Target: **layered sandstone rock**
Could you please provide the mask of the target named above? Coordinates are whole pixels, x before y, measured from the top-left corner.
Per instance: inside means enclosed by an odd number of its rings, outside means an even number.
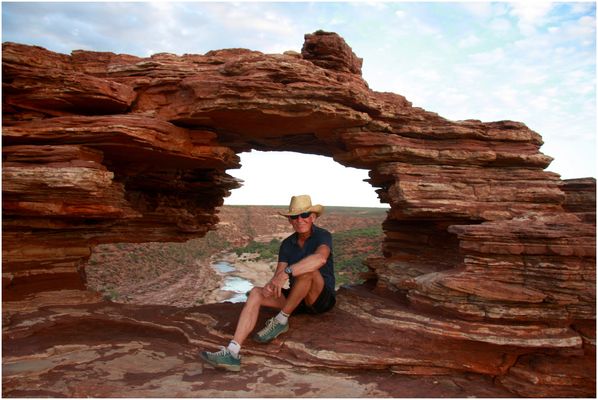
[[[596,210],[596,183],[594,178],[582,178],[580,179],[572,179],[561,181],[561,188],[566,194],[566,198],[563,204],[564,209],[575,214],[584,221],[590,223],[595,224]]]
[[[202,236],[217,223],[216,208],[238,183],[224,171],[239,167],[236,153],[250,149],[296,151],[330,156],[344,165],[370,169],[370,182],[391,209],[385,224],[383,254],[369,263],[374,275],[370,288],[342,293],[337,311],[316,324],[324,331],[336,333],[334,344],[305,336],[313,326],[292,333],[282,347],[296,358],[278,357],[279,362],[332,369],[389,369],[399,374],[423,375],[473,373],[495,377],[514,394],[537,396],[595,395],[595,348],[595,179],[562,182],[556,174],[544,171],[552,159],[540,152],[542,137],[519,122],[451,121],[411,105],[403,96],[371,91],[361,76],[361,61],[338,35],[319,31],[307,37],[301,53],[267,54],[241,49],[219,50],[200,55],[158,54],[148,58],[82,51],[63,56],[41,48],[8,43],[3,45],[3,268],[5,340],[16,345],[18,335],[57,335],[72,330],[70,310],[51,315],[51,328],[27,330],[27,323],[9,324],[43,305],[95,302],[85,292],[84,263],[97,243],[185,240]],[[109,314],[90,317],[93,321],[125,318],[127,311],[112,305]],[[153,323],[151,315],[140,314],[127,335]],[[12,361],[37,357],[32,349],[10,355]],[[223,341],[230,332],[214,325],[208,332]],[[64,348],[50,343],[40,358]],[[98,392],[71,392],[57,389],[56,393],[81,396]],[[352,338],[356,327],[365,327],[360,341]],[[61,374],[52,360],[47,373]],[[18,379],[34,379],[26,372],[17,372]],[[89,313],[89,305],[71,313]],[[213,343],[200,337],[190,343]],[[31,369],[16,363],[17,371]],[[22,393],[16,384],[11,394]],[[165,318],[164,325],[178,324]]]
[[[387,328],[342,310],[317,318],[302,316],[295,317],[289,337],[264,346],[248,341],[243,349],[243,372],[233,376],[201,364],[196,354],[200,348],[215,349],[232,335],[241,304],[218,304],[183,309],[165,306],[147,306],[98,303],[85,305],[51,306],[15,316],[11,322],[10,334],[5,334],[5,340],[10,342],[3,352],[3,395],[7,397],[187,397],[397,397],[508,397],[511,393],[499,385],[494,385],[487,375],[455,371],[445,367],[433,367],[443,363],[426,355],[422,361],[423,351],[413,360],[414,350],[402,356],[398,348],[388,355],[381,351],[379,343],[389,339]],[[315,328],[336,332],[332,337],[338,341],[337,351],[332,350],[329,339],[324,335],[310,338],[316,342],[306,341],[305,334]],[[430,343],[414,330],[405,337],[411,343]],[[451,346],[437,347],[432,355],[449,355],[457,342],[453,342]],[[474,363],[473,368],[478,368],[484,356],[481,351],[466,357]],[[272,313],[264,312],[258,323],[263,324]],[[364,345],[369,354],[355,352]],[[397,343],[401,338],[395,337],[392,342]]]

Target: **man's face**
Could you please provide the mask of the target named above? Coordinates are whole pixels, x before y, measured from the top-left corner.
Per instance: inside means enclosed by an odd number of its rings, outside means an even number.
[[[289,217],[289,221],[293,227],[294,230],[298,233],[306,233],[311,232],[312,226],[316,218],[317,217],[315,213],[310,213],[308,217],[304,218],[301,214],[295,219]]]

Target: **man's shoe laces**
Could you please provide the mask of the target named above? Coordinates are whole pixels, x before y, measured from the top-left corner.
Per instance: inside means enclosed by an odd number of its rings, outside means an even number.
[[[268,321],[267,325],[264,330],[265,330],[264,335],[271,333],[274,329],[277,322],[275,319],[276,318],[272,318]]]
[[[216,356],[226,356],[229,352],[227,348],[223,346],[220,346],[221,349],[217,352],[213,353],[215,357]]]

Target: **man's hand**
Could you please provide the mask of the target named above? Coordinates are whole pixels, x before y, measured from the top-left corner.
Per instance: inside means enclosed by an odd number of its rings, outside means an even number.
[[[288,275],[283,271],[278,271],[271,280],[266,286],[266,288],[270,286],[275,297],[278,298],[282,295],[282,289],[286,283],[288,279]]]
[[[274,295],[274,291],[275,291],[273,284],[272,286],[272,281],[270,281],[264,286],[263,291],[263,295],[266,297],[270,297]]]

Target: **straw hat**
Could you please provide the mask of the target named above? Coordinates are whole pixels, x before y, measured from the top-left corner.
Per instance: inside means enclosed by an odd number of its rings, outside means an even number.
[[[283,212],[279,212],[280,215],[285,216],[292,216],[301,214],[307,212],[312,212],[317,213],[318,217],[324,212],[324,207],[319,204],[312,206],[311,197],[308,195],[300,195],[296,196],[292,196],[288,212],[284,213]]]

